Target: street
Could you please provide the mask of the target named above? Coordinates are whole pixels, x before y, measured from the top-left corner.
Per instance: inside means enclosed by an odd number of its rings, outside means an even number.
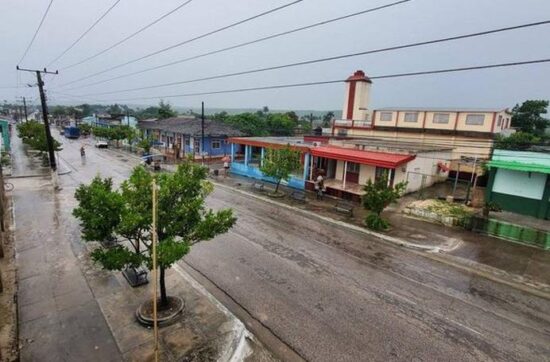
[[[194,268],[226,293],[283,342],[304,359],[314,361],[360,361],[515,360],[544,361],[550,356],[550,301],[470,274],[378,240],[301,216],[289,210],[217,186],[209,201],[209,207],[232,207],[238,218],[236,226],[227,234],[196,245],[182,263]],[[75,202],[72,196],[78,184],[89,181],[97,174],[114,178],[116,184],[127,177],[138,160],[114,150],[95,149],[91,140],[86,148],[86,158],[80,158],[79,148],[86,140],[71,141],[63,139],[63,150],[59,154],[63,165],[72,172],[59,177],[63,188],[58,195],[64,215],[74,224],[71,229],[77,239],[78,227],[70,212]]]

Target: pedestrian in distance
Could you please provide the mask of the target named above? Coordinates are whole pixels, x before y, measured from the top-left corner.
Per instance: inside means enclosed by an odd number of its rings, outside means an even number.
[[[228,176],[230,167],[229,161],[230,163],[230,158],[226,155],[224,155],[223,159],[222,157],[224,172],[224,178],[226,178]]]

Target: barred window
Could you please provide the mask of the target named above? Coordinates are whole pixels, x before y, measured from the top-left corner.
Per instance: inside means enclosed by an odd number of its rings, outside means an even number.
[[[466,125],[484,125],[485,115],[481,114],[468,114],[466,118]]]
[[[448,124],[449,122],[450,114],[448,113],[436,113],[434,114],[433,123],[442,124]]]
[[[410,122],[412,123],[417,122],[418,118],[418,113],[416,112],[406,112],[404,116],[404,122]]]
[[[380,117],[380,121],[387,122],[388,122],[392,121],[392,117],[393,113],[391,112],[381,112]]]

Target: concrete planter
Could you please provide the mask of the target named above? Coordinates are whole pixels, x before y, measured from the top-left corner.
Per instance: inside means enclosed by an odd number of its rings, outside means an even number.
[[[440,223],[447,226],[457,226],[461,225],[463,221],[461,218],[441,215],[431,211],[424,209],[406,207],[403,212],[406,214],[422,218],[431,221],[435,222]]]

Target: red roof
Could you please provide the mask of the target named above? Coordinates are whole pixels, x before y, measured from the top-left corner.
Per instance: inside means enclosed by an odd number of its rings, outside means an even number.
[[[310,148],[312,155],[316,156],[352,162],[387,168],[395,168],[414,159],[415,155],[413,155],[379,152],[368,151],[346,148],[326,146],[324,146]]]

